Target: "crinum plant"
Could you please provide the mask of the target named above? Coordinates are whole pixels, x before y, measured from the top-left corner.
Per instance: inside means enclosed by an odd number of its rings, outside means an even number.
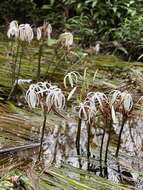
[[[102,158],[103,146],[104,138],[106,130],[108,130],[108,138],[106,146],[105,157],[105,162],[107,161],[107,157],[109,144],[110,141],[111,129],[113,121],[111,115],[112,115],[110,106],[109,105],[108,97],[103,93],[101,92],[89,92],[87,95],[86,99],[90,101],[94,102],[94,104],[95,104],[99,114],[104,124],[103,129],[103,135],[101,140],[100,155],[100,160],[102,163]],[[102,174],[102,171],[101,172]]]
[[[14,51],[12,51],[12,61],[13,65],[12,74],[12,87],[8,97],[8,99],[10,99],[14,91],[16,86],[17,86],[21,69],[22,59],[23,53],[26,46],[27,42],[30,44],[33,39],[34,36],[33,31],[30,25],[28,24],[22,24],[18,25],[18,22],[16,20],[12,20],[14,21],[10,22],[9,27],[7,33],[8,38],[12,38],[15,39],[11,42],[13,42],[13,47]]]
[[[79,94],[78,99],[79,103],[83,101],[82,100],[85,98],[85,94],[86,95],[89,88],[89,80],[90,80],[87,75],[87,68],[84,69],[83,77],[79,72],[75,71],[72,71],[67,73],[64,78],[64,81],[63,81],[65,89],[69,88],[73,88],[70,92],[67,99],[70,100],[73,95],[77,89],[78,87],[79,91]],[[95,78],[95,72],[93,79]]]
[[[68,72],[65,76],[63,82],[66,90],[69,87],[73,89],[69,92],[67,99],[68,101],[72,98],[76,91],[78,87],[78,89],[80,93],[80,95],[77,95],[79,96],[74,98],[77,99],[79,103],[79,106],[76,106],[75,109],[76,112],[78,117],[78,126],[77,131],[76,142],[77,154],[80,155],[80,140],[81,126],[83,122],[86,124],[87,128],[88,135],[87,144],[87,156],[89,159],[90,152],[90,148],[89,144],[90,140],[90,134],[91,126],[93,122],[94,118],[95,115],[96,117],[96,108],[95,104],[92,100],[86,99],[84,101],[83,93],[84,95],[86,91],[88,86],[86,77],[87,71],[85,68],[84,73],[82,77],[79,72],[75,71]]]
[[[109,149],[109,144],[111,140],[111,132],[113,127],[114,126],[112,125],[117,123],[117,117],[116,115],[117,111],[123,114],[123,119],[121,129],[119,135],[118,143],[116,153],[118,155],[119,148],[120,144],[121,136],[124,125],[128,118],[128,116],[132,109],[133,103],[132,97],[129,93],[125,91],[123,92],[118,91],[114,91],[108,94],[110,95],[108,96],[103,93],[99,92],[89,92],[86,97],[85,99],[85,103],[80,105],[79,114],[79,118],[83,118],[85,120],[90,120],[90,114],[87,114],[91,112],[94,117],[92,117],[92,122],[96,117],[101,118],[102,121],[104,125],[103,128],[103,133],[101,141],[100,152],[100,175],[103,175],[102,170],[103,170],[102,165],[103,144],[104,142],[105,133],[108,132],[108,138],[106,144],[105,154],[104,159],[105,165],[106,167]],[[105,166],[104,171],[106,174],[107,170],[107,166],[106,168]],[[92,112],[94,111],[96,107],[96,112]],[[89,137],[90,136],[90,132],[88,132]]]
[[[62,48],[66,48],[69,52],[71,46],[73,45],[73,34],[70,32],[65,32],[61,34],[60,34],[58,42],[61,46]]]
[[[79,79],[82,79],[82,76],[78,73],[80,72],[74,71],[70,71],[72,72],[67,73],[64,78],[64,85],[66,89],[67,87],[67,81],[72,88],[73,88],[75,84],[76,85],[78,83]]]
[[[100,154],[100,158],[102,161],[102,153],[104,138],[106,130],[108,131],[108,136],[105,153],[105,164],[107,161],[109,144],[111,139],[111,134],[112,128],[114,124],[118,123],[117,120],[116,113],[119,112],[121,113],[123,117],[122,121],[121,128],[119,135],[118,143],[116,152],[116,156],[118,156],[118,153],[120,145],[122,131],[125,124],[128,118],[128,116],[132,109],[133,105],[133,101],[132,97],[127,91],[121,92],[118,90],[114,90],[116,91],[112,91],[107,97],[104,93],[98,92],[91,92],[87,94],[87,99],[91,100],[91,101],[95,102],[97,108],[99,113],[101,114],[102,120],[105,126],[104,126],[103,130],[103,134],[101,142]]]
[[[89,164],[90,164],[89,160],[90,154],[90,139],[91,127],[92,123],[96,116],[97,112],[96,106],[93,102],[89,100],[85,100],[85,101],[80,103],[79,106],[77,106],[76,105],[75,110],[77,114],[79,119],[78,124],[77,134],[76,138],[76,142],[77,154],[80,155],[80,142],[81,126],[83,122],[84,122],[87,127],[87,151],[88,167],[89,170]]]
[[[39,153],[38,160],[40,160],[41,156],[43,141],[44,136],[44,132],[46,125],[47,115],[50,111],[59,112],[59,111],[64,109],[65,107],[65,97],[61,89],[54,85],[49,84],[51,83],[45,82],[39,82],[35,84],[31,84],[29,88],[26,93],[26,99],[28,104],[31,109],[33,108],[40,107],[42,111],[43,115],[43,121],[41,137],[40,142],[40,149]]]
[[[77,89],[77,85],[82,78],[82,77],[79,72],[75,71],[70,71],[72,72],[69,72],[65,75],[63,83],[64,83],[65,90],[66,88],[67,90],[68,86],[72,88],[72,89],[69,94],[67,100],[69,101],[74,94]]]
[[[71,49],[73,46],[73,41],[74,37],[72,33],[70,32],[65,32],[60,34],[55,46],[54,51],[55,52],[54,56],[56,63],[56,64],[53,69],[52,76],[56,71],[57,69],[61,67],[61,65],[66,64],[67,66],[68,62],[71,66],[71,61],[70,56],[73,57],[73,55],[71,55]]]
[[[124,126],[126,123],[128,119],[130,114],[131,114],[133,107],[134,104],[133,101],[132,95],[126,91],[120,92],[122,91],[116,90],[114,91],[113,91],[109,94],[110,100],[110,101],[115,112],[116,113],[120,113],[122,118],[121,126],[119,134],[118,142],[116,151],[115,156],[118,157],[118,155],[120,147],[121,141],[121,137],[123,130]]]

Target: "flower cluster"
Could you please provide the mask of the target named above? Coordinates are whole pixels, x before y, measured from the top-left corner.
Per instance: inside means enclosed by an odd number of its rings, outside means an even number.
[[[75,110],[78,111],[78,116],[79,118],[85,120],[83,121],[88,121],[90,124],[91,120],[95,117],[93,116],[96,116],[97,111],[96,106],[94,103],[95,102],[89,101],[85,101],[82,103],[80,103],[80,105],[75,107]]]
[[[71,48],[69,47],[73,45],[73,34],[70,32],[65,32],[61,34],[60,34],[58,42],[60,43],[62,47],[66,47],[67,49]]]
[[[74,71],[67,73],[64,78],[64,84],[65,88],[67,88],[67,84],[68,82],[73,89],[74,85],[76,85],[79,79],[83,78],[82,77],[78,72]]]
[[[26,41],[30,43],[32,40],[34,36],[33,30],[32,29],[30,25],[28,24],[22,24],[18,25],[18,22],[14,20],[15,21],[13,21],[9,24],[9,28],[7,34],[8,38],[12,37],[10,36],[17,38],[15,39],[20,39],[22,41]]]
[[[61,89],[56,86],[49,84],[51,83],[43,82],[39,82],[35,84],[31,84],[26,94],[26,101],[27,101],[30,108],[35,108],[37,106],[41,105],[41,107],[45,106],[48,112],[53,108],[57,110],[64,109],[65,105],[65,97]]]
[[[36,28],[37,27],[33,28],[29,25],[31,24],[22,24],[18,25],[18,22],[15,20],[14,20],[10,22],[9,27],[7,33],[8,38],[13,37],[17,38],[15,39],[20,39],[22,41],[26,41],[30,43],[33,39],[35,34],[37,40],[41,40],[42,38],[46,38],[51,39],[52,27],[48,22],[44,22],[43,25]],[[70,32],[65,32],[61,34],[60,34],[59,38],[57,42],[63,47],[67,48],[69,51],[70,46],[74,45],[73,44],[73,34]]]
[[[89,121],[96,115],[97,111],[99,111],[104,115],[110,115],[114,124],[115,123],[117,122],[116,116],[116,112],[119,112],[123,114],[129,114],[133,107],[133,99],[131,95],[126,91],[122,92],[118,90],[117,90],[110,92],[108,98],[104,93],[98,92],[90,92],[88,93],[86,98],[85,101],[75,108],[78,112],[78,115],[81,119]]]
[[[14,21],[10,22],[9,27],[7,34],[8,38],[13,37],[17,38],[15,39],[20,39],[22,41],[26,41],[30,43],[33,39],[34,37],[34,33],[33,28],[29,25],[31,24],[22,24],[18,25],[18,22],[16,20],[12,20]],[[47,37],[49,38],[51,37],[52,29],[51,25],[46,22],[44,22],[43,26],[36,28],[36,32],[37,40],[39,40],[43,37]]]
[[[131,95],[132,94],[130,94],[126,91],[122,92],[118,90],[114,90],[116,91],[112,91],[109,95],[109,100],[112,106],[113,105],[115,109],[116,110],[121,111],[127,113],[129,113],[131,110],[133,106],[133,99]]]
[[[91,122],[91,121],[96,115],[99,107],[102,111],[103,109],[103,104],[107,102],[107,98],[105,94],[100,92],[91,92],[89,93],[88,93],[86,98],[84,102],[79,105],[80,106],[75,107],[75,110],[78,111],[78,115],[80,119],[87,120],[85,121]]]
[[[44,22],[43,26],[38,27],[37,30],[37,40],[39,40],[43,37],[48,37],[49,40],[51,38],[52,28],[51,24],[50,24],[46,22]]]

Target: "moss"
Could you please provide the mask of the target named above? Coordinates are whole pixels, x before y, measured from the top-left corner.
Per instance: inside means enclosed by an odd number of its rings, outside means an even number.
[[[109,82],[112,80],[119,80],[123,78],[124,79],[127,75],[126,71],[127,73],[131,68],[135,67],[133,63],[126,62],[114,56],[110,55],[88,55],[84,57],[80,58],[78,58],[74,55],[70,55],[70,60],[69,58],[65,59],[65,58],[61,56],[63,55],[63,51],[59,51],[57,55],[55,53],[54,49],[50,47],[46,47],[44,50],[44,55],[42,56],[41,67],[41,80],[46,80],[51,81],[55,83],[61,83],[63,82],[63,78],[65,74],[67,71],[76,70],[80,72],[82,74],[85,67],[87,67],[91,77],[98,68],[100,74],[96,77],[101,80],[109,80]],[[21,69],[20,77],[19,78],[36,80],[37,75],[38,53],[38,47],[36,43],[34,44],[33,42],[33,45],[28,46],[25,50],[23,55]],[[1,44],[0,49],[2,52],[0,55],[0,91],[4,91],[5,94],[8,94],[11,88],[12,84],[11,76],[12,76],[11,64],[9,64],[10,60],[11,59],[6,58],[4,50],[7,45],[8,47],[8,42],[5,42]],[[137,66],[137,64],[136,63],[136,67],[141,68],[141,66]],[[75,61],[80,61],[78,62]]]

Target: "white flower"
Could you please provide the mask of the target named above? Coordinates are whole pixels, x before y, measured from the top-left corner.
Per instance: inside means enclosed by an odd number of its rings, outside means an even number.
[[[47,29],[46,27],[46,32],[49,40],[51,38],[52,28],[51,24],[48,24]]]
[[[10,39],[11,36],[15,36],[13,37],[18,38],[22,41],[26,41],[30,43],[32,40],[34,36],[33,30],[32,29],[30,25],[28,24],[20,24],[19,27],[17,21],[12,21],[9,26],[8,33],[7,31],[7,35]]]
[[[34,36],[33,30],[29,24],[25,24],[25,33],[26,39],[25,40],[29,42],[31,42]]]
[[[91,118],[92,120],[94,116],[96,116],[97,111],[95,105],[92,101],[85,101],[84,103],[80,103],[80,105],[75,107],[75,110],[78,111],[78,116],[79,118],[89,122],[91,122]]]
[[[113,123],[116,124],[117,122],[116,114],[114,108],[112,104],[111,109],[111,114]]]
[[[52,85],[46,82],[39,82],[35,84],[35,90],[38,95],[42,97],[45,95],[43,94],[47,94],[50,86]]]
[[[55,107],[53,108],[60,109],[64,109],[65,105],[65,97],[61,90],[62,89],[60,89],[56,87],[54,88],[51,86],[48,91],[46,98],[46,104],[48,108],[49,111],[53,105]]]
[[[112,106],[117,100],[119,100],[121,98],[122,92],[118,90],[113,90],[115,91],[111,91],[109,94],[110,102]]]
[[[73,45],[73,34],[69,32],[65,32],[61,34],[60,33],[59,40],[59,41],[63,47],[67,47],[68,48]]]
[[[48,37],[49,40],[51,38],[52,28],[51,24],[48,24],[48,22],[44,21],[43,26],[40,27],[43,33],[43,37]]]
[[[19,37],[21,41],[26,41],[30,43],[32,40],[34,36],[33,30],[32,29],[30,25],[28,24],[23,24],[19,25]]]
[[[39,26],[37,29],[37,40],[40,40],[42,36],[41,28]]]
[[[64,85],[66,89],[67,87],[67,79],[69,83],[72,88],[73,88],[76,83],[77,85],[78,79],[81,79],[82,78],[80,74],[78,72],[74,71],[67,73],[65,77],[64,78]]]
[[[87,99],[90,100],[90,101],[96,103],[94,104],[98,103],[99,104],[101,109],[103,108],[103,103],[106,103],[104,102],[108,103],[108,99],[106,95],[104,93],[98,92],[89,92],[87,95]]]
[[[128,112],[132,109],[133,105],[133,99],[131,95],[132,94],[130,94],[126,91],[122,92],[118,90],[114,90],[116,91],[112,91],[109,95],[113,95],[111,97],[110,103],[112,103],[110,104],[114,106],[114,105],[118,100],[119,106],[122,105],[124,109],[125,112]]]
[[[124,95],[122,92],[123,96],[122,94],[123,100],[123,104],[125,112],[128,112],[132,109],[133,105],[133,100],[131,94],[130,94],[126,92],[125,93]]]
[[[85,103],[84,104],[88,106],[89,106],[88,113],[88,120],[90,123],[92,119],[96,116],[97,112],[96,106],[94,102],[90,101],[85,101]]]
[[[100,50],[100,44],[98,42],[95,47],[95,51],[97,55],[98,54]]]
[[[79,109],[78,113],[78,117],[81,119],[86,120],[84,121],[88,120],[88,115],[86,109],[87,108],[88,110],[89,106],[85,106],[84,103],[80,103],[80,105],[76,107],[75,106],[75,110]]]
[[[54,86],[46,82],[38,82],[38,83],[30,85],[30,86],[26,94],[26,99],[28,103],[29,107],[34,108],[40,104],[41,106],[44,105],[47,107],[47,111],[49,112],[53,106],[56,110],[60,109],[64,109],[65,105],[65,98],[64,94],[63,94],[61,89],[56,86]]]
[[[18,24],[16,20],[12,20],[14,21],[10,22],[9,27],[7,34],[8,38],[12,37],[10,36],[17,38],[18,38],[19,34]]]
[[[31,84],[27,92],[26,93],[26,100],[30,108],[34,108],[39,105],[39,97],[36,92],[36,85],[35,84]]]
[[[46,38],[44,37],[48,37],[49,40],[51,38],[52,28],[51,24],[48,24],[46,21],[45,23],[44,21],[43,26],[38,27],[37,30],[37,38],[39,41],[42,37]]]

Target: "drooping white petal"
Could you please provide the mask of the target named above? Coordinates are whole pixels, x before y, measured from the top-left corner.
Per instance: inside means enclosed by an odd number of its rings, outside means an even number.
[[[28,24],[23,24],[19,25],[19,33],[20,33],[19,37],[21,41],[26,41],[30,43],[32,40],[34,36],[33,30],[32,29],[30,25]]]
[[[61,89],[54,85],[53,86],[50,84],[46,82],[38,82],[38,83],[30,85],[30,86],[26,94],[26,99],[28,103],[29,107],[34,108],[39,105],[40,102],[41,108],[43,104],[46,105],[48,113],[51,110],[52,106],[57,110],[62,109],[64,109],[65,105],[65,97]]]
[[[37,40],[40,40],[42,36],[42,33],[40,27],[38,27],[37,30]]]
[[[109,95],[109,96],[112,95],[111,98],[111,105],[115,103],[116,100],[120,97],[121,97],[121,93],[122,95],[121,91],[117,90],[112,91]]]
[[[69,32],[65,32],[63,33],[59,36],[59,40],[62,44],[62,45],[66,47],[70,47],[73,43],[73,34]]]
[[[100,50],[100,44],[98,44],[100,43],[96,44],[95,49],[96,54],[98,54]]]
[[[79,118],[85,120],[85,121],[89,119],[88,118],[87,114],[85,110],[84,104],[82,103],[80,103],[78,115],[79,115]]]
[[[117,123],[117,120],[114,108],[112,105],[111,110],[112,120],[114,124]]]
[[[32,40],[34,36],[33,30],[32,29],[30,25],[29,24],[25,24],[24,29],[25,27],[25,41],[28,41],[30,43]]]
[[[16,27],[14,28],[18,28],[18,22],[15,20],[14,20],[10,22],[9,27],[11,28]]]
[[[99,103],[99,104],[102,110],[103,104],[103,102],[108,102],[108,98],[107,97],[104,93],[98,92],[91,92],[87,94],[87,98],[93,102],[97,103],[95,102]]]
[[[72,88],[73,88],[75,84],[76,85],[78,81],[78,80],[82,78],[80,74],[78,72],[74,71],[67,73],[64,78],[64,85],[66,89],[67,87],[67,80]]]
[[[133,101],[132,97],[129,93],[125,95],[124,98],[123,103],[124,109],[127,113],[128,112],[132,109],[133,105]]]
[[[69,77],[69,82],[72,88],[73,88],[74,82],[73,84],[73,79],[71,73],[69,73],[68,79]]]
[[[67,98],[68,101],[71,99],[77,88],[78,87],[74,87],[69,94]]]
[[[39,99],[37,95],[36,94],[33,89],[29,89],[26,94],[26,100],[30,108],[35,108],[39,103]]]
[[[90,101],[86,101],[82,103],[80,103],[80,105],[75,107],[76,113],[78,110],[78,117],[83,120],[86,121],[91,122],[91,121],[96,115],[97,111],[94,103]]]
[[[46,31],[48,36],[48,40],[49,39],[51,38],[52,28],[51,24],[48,24]]]
[[[19,34],[18,24],[17,21],[13,20],[15,21],[13,21],[9,24],[9,28],[7,32],[7,35],[9,39],[11,36],[17,38],[18,38]]]

